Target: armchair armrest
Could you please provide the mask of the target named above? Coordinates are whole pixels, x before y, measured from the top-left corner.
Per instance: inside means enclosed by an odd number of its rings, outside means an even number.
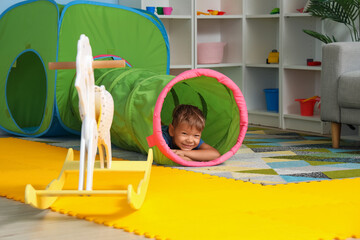
[[[338,102],[338,94],[339,78],[343,73],[358,70],[360,70],[360,42],[339,42],[335,43],[331,43],[323,46],[322,51],[322,63],[321,86],[321,119],[325,121],[334,122],[340,123],[340,110]]]

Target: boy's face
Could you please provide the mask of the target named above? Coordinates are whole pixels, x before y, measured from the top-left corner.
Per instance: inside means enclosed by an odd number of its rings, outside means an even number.
[[[197,130],[195,127],[191,127],[186,123],[179,123],[175,128],[171,123],[169,126],[169,133],[170,135],[173,139],[173,143],[177,146],[182,150],[191,150],[198,146],[201,136],[201,131]]]

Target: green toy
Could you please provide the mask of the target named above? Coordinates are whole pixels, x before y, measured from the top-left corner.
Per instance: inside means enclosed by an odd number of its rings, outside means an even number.
[[[270,14],[279,14],[280,12],[280,8],[275,8],[271,10]]]

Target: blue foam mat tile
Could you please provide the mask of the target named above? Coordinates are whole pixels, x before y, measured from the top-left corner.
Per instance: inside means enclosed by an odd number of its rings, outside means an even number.
[[[277,162],[271,162],[266,164],[273,168],[287,168],[300,167],[309,166],[311,165],[307,162],[302,160],[296,161],[298,160],[292,160],[294,161]]]
[[[289,183],[298,182],[316,181],[327,180],[329,180],[329,178],[314,178],[310,177],[294,176],[284,175],[280,175],[280,177],[282,177],[285,181]]]
[[[358,163],[340,163],[338,164],[323,165],[321,166],[328,167],[336,167],[345,168],[350,170],[351,169],[360,169],[360,164]]]

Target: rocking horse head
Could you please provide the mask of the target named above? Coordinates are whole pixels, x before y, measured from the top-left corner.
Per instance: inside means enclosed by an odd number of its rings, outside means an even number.
[[[95,94],[94,89],[95,85],[94,82],[93,65],[92,67],[93,59],[92,52],[88,37],[82,34],[78,42],[78,53],[76,59],[76,77],[75,86],[77,90],[79,98],[79,105],[80,115],[82,120],[87,116],[95,118]]]

